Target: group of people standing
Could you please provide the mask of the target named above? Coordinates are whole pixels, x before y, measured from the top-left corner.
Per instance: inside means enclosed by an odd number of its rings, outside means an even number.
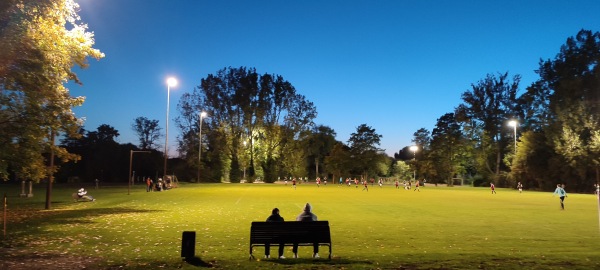
[[[296,221],[317,221],[317,217],[312,211],[312,206],[307,202],[302,212],[296,217]],[[268,222],[284,222],[284,218],[281,216],[278,208],[274,208],[271,215],[265,220]],[[313,258],[319,258],[319,247],[316,242],[313,246]],[[279,245],[278,256],[279,259],[285,259],[284,254],[283,256],[284,250],[284,245]],[[270,245],[265,243],[265,258],[270,258]],[[294,258],[298,258],[298,245],[297,243],[293,245],[293,253]]]
[[[171,180],[168,176],[164,182],[162,178],[158,178],[158,180],[155,184],[152,179],[148,177],[146,180],[147,189],[147,192],[155,191],[159,191],[167,190],[172,188]]]

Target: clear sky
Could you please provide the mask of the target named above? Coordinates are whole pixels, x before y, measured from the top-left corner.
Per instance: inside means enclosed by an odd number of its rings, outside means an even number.
[[[178,115],[177,104],[182,93],[191,92],[206,76],[226,67],[255,67],[258,73],[279,74],[295,86],[297,91],[315,104],[318,114],[315,123],[329,126],[337,132],[337,139],[345,143],[360,124],[368,124],[382,136],[381,147],[390,155],[411,143],[414,132],[422,127],[432,131],[439,116],[454,110],[461,102],[460,95],[489,73],[508,72],[510,77],[516,74],[522,75],[521,92],[537,78],[536,70],[540,60],[554,58],[568,37],[576,35],[581,28],[600,32],[600,1],[510,0],[496,1],[406,0],[319,0],[267,0],[261,1],[200,0],[77,0],[81,7],[80,15],[95,34],[96,47],[107,55],[100,61],[90,60],[90,68],[78,72],[84,86],[70,86],[72,94],[88,97],[84,105],[75,109],[77,116],[86,118],[85,129],[94,131],[100,124],[109,124],[120,132],[119,142],[139,144],[130,126],[138,116],[158,120],[164,132],[167,101],[166,78],[175,76],[180,84],[171,90],[169,140],[170,149],[175,149],[175,139],[179,133],[172,120]]]

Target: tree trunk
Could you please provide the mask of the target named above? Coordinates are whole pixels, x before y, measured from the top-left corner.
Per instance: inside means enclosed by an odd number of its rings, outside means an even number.
[[[50,148],[50,157],[49,174],[46,193],[46,198],[45,209],[50,211],[51,207],[52,184],[53,183],[54,179],[53,175],[55,173],[53,172],[54,166],[54,151],[55,135],[54,131],[51,131],[50,138],[51,147]]]

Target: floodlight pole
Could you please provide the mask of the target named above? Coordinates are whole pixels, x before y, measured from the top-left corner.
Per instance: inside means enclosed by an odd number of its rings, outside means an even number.
[[[205,117],[207,113],[203,111],[199,113],[199,135],[198,160],[197,180],[197,183],[200,183],[200,179],[201,163],[201,153],[202,147],[201,149],[202,143],[202,121],[203,117]]]
[[[516,155],[517,145],[517,139],[516,130],[518,123],[516,120],[512,120],[508,122],[509,127],[510,126],[513,127],[514,133],[514,150]]]
[[[413,181],[417,180],[416,179],[416,151],[418,150],[418,146],[414,145],[412,147],[411,145],[409,149],[413,152],[413,163],[415,167],[413,173]]]
[[[168,141],[169,119],[169,112],[170,94],[170,90],[171,86],[175,86],[177,85],[177,81],[176,79],[171,77],[167,79],[167,105],[165,127],[166,131],[165,137],[164,156],[164,170],[163,174],[166,179],[167,173],[168,149]]]

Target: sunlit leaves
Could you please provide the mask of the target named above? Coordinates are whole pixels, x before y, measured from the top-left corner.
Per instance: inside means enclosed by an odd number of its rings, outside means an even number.
[[[0,119],[8,121],[0,121],[0,131],[6,140],[0,143],[0,149],[2,153],[0,175],[5,175],[9,166],[13,169],[18,178],[38,180],[47,176],[44,154],[54,149],[56,155],[64,161],[72,160],[76,157],[52,145],[51,133],[75,134],[82,122],[73,113],[72,108],[82,105],[84,97],[73,97],[65,86],[68,81],[80,82],[72,69],[76,66],[83,68],[87,67],[87,57],[99,59],[104,56],[99,50],[92,48],[94,42],[93,33],[87,31],[87,25],[81,23],[77,14],[79,6],[72,0],[8,0],[1,6],[0,15],[0,79]]]

